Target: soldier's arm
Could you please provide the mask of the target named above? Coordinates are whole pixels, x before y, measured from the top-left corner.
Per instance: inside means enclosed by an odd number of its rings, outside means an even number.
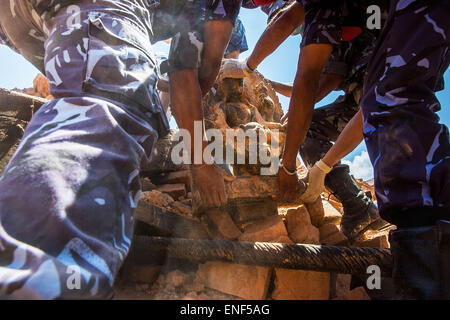
[[[361,108],[349,122],[339,136],[335,143],[322,160],[329,166],[332,167],[352,151],[360,144],[363,139],[363,121]]]
[[[292,175],[288,172],[296,172],[296,164],[297,154],[300,146],[304,140],[312,119],[317,90],[319,86],[320,78],[323,68],[330,56],[333,48],[331,44],[311,44],[302,48],[300,55],[296,77],[294,83],[293,95],[290,102],[289,111],[289,121],[287,126],[287,130],[285,146],[282,162],[283,170],[280,169],[278,173],[279,193],[279,199],[282,201],[292,201],[297,195],[298,181],[297,175]]]
[[[315,102],[319,102],[325,97],[332,91],[336,89],[342,82],[345,78],[342,76],[337,74],[333,74],[322,74],[320,79],[319,86],[316,97]],[[271,84],[275,91],[289,98],[292,96],[293,87],[293,83],[283,83],[272,80],[269,80],[270,84]]]
[[[232,23],[228,20],[213,20],[206,23],[204,29],[204,48],[202,54],[202,63],[200,68],[198,77],[202,93],[203,96],[211,89],[218,75],[224,53],[226,49],[232,33],[233,27]]]
[[[304,22],[304,10],[302,4],[296,3],[271,25],[263,33],[257,43],[253,51],[247,61],[247,66],[254,71],[261,62],[278,48],[290,34]]]

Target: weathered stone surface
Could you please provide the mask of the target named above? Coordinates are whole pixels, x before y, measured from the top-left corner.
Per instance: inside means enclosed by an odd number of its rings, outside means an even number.
[[[290,238],[287,236],[284,235],[272,240],[269,242],[276,243],[288,244],[292,244],[294,243],[291,238]]]
[[[184,273],[179,270],[175,270],[169,273],[168,273],[165,280],[167,285],[170,285],[174,287],[178,287],[182,285],[189,280],[189,275]]]
[[[196,281],[203,284],[207,287],[238,297],[249,300],[261,300],[266,298],[270,282],[272,269],[267,267],[249,266],[228,263],[216,262],[207,262],[204,264],[199,265]]]
[[[305,206],[310,215],[311,223],[316,227],[320,227],[323,223],[325,215],[324,209],[323,207],[322,200],[320,197],[313,203],[309,203],[305,204]]]
[[[348,246],[349,244],[347,237],[342,233],[337,225],[330,223],[324,225],[320,227],[319,232],[320,230],[320,243],[326,245]]]
[[[350,291],[351,281],[352,276],[349,274],[340,274],[332,273],[330,279],[330,298],[333,299],[337,297],[342,297],[344,296]]]
[[[328,201],[323,201],[324,215],[324,217],[323,224],[327,224],[332,223],[337,225],[340,223],[342,216]]]
[[[208,234],[200,222],[193,218],[183,215],[175,213],[147,201],[146,202],[145,193],[143,193],[143,196],[139,202],[135,212],[135,219],[151,226],[159,230],[164,234],[168,234],[179,238],[198,239],[209,239]],[[167,203],[162,194],[152,190],[152,192],[157,200]]]
[[[295,243],[310,244],[319,244],[319,230],[311,224],[311,220],[309,214],[307,210],[303,205],[295,209],[291,209],[287,211],[285,219],[288,232],[289,236]]]
[[[278,239],[281,237],[286,236],[287,238],[288,234],[285,225],[280,215],[276,215],[251,224],[246,227],[243,234],[239,238],[240,241],[255,242],[276,242],[272,240]]]
[[[226,190],[229,201],[232,202],[255,200],[259,200],[267,198],[270,199],[276,199],[278,195],[278,184],[276,176],[242,176],[231,182],[226,182]],[[306,190],[306,186],[303,181],[299,180],[299,197]],[[302,204],[299,199],[293,202],[295,203]]]
[[[16,149],[24,133],[26,127],[34,112],[35,112],[48,100],[32,96],[19,92],[0,89],[0,174],[2,173]]]
[[[176,201],[172,203],[171,208],[173,208],[176,213],[179,213],[186,216],[192,217],[192,209],[190,206],[178,201]]]
[[[363,240],[359,240],[354,243],[353,246],[360,247],[382,248],[390,248],[390,244],[388,240],[388,236],[386,234],[382,234],[378,236],[371,239]]]
[[[182,171],[166,172],[162,173],[153,177],[152,178],[152,182],[153,182],[158,185],[169,184],[177,184],[181,183],[186,185],[188,190],[189,189],[191,178],[190,170],[180,170]]]
[[[186,194],[186,189],[185,184],[180,183],[178,184],[168,184],[157,186],[157,190],[161,192],[166,193],[172,197],[173,199],[177,199],[180,197],[184,197]]]
[[[151,191],[156,189],[156,187],[152,182],[151,180],[147,178],[143,178],[141,181],[142,185],[142,191],[144,192]]]
[[[236,225],[230,216],[227,210],[214,208],[205,211],[202,217],[202,221],[206,224],[208,233],[212,239],[227,240],[235,240],[240,237],[242,233]]]
[[[271,296],[275,300],[326,300],[329,298],[330,274],[328,273],[310,271],[283,269],[276,268],[275,271],[275,286]]]
[[[151,204],[161,207],[167,207],[169,204],[161,191],[157,190],[153,190],[148,192],[143,192],[141,196],[141,200],[145,201]]]
[[[249,222],[265,218],[270,216],[277,215],[278,209],[277,203],[271,199],[264,199],[259,201],[249,201],[236,203],[232,206],[230,208],[231,215],[234,221],[239,225]]]
[[[341,203],[332,199],[328,199],[327,202],[333,206],[339,213],[342,213],[343,211],[343,207]]]
[[[332,300],[371,300],[370,296],[367,293],[363,287],[358,287],[346,293],[344,296],[338,297]]]

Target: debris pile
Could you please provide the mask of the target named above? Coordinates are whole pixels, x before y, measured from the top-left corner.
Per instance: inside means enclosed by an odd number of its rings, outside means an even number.
[[[142,172],[142,194],[135,216],[137,235],[192,239],[212,239],[247,242],[298,243],[305,244],[389,248],[388,230],[381,232],[366,232],[358,242],[351,244],[341,231],[339,225],[342,214],[342,204],[325,190],[321,198],[312,204],[304,205],[300,202],[288,204],[280,204],[276,202],[277,183],[275,175],[260,175],[261,169],[271,166],[261,162],[232,165],[230,170],[237,180],[226,184],[229,204],[223,208],[203,210],[198,204],[189,166],[174,164],[171,154],[175,144],[172,140],[174,130],[165,137],[161,137],[156,144],[152,161]],[[117,299],[137,298],[150,299],[185,299],[196,300],[219,299],[281,300],[288,299],[370,299],[361,282],[355,282],[351,275],[247,265],[214,261],[183,261],[154,254],[151,264],[127,260],[122,269],[117,284]],[[216,128],[225,135],[229,130],[253,130],[259,134],[257,144],[269,155],[279,157],[284,141],[284,128],[279,122],[283,113],[277,97],[271,86],[257,71],[244,80],[228,79],[218,82],[204,100],[205,123],[207,128]],[[38,76],[32,90],[18,91],[0,90],[0,173],[8,162],[34,112],[51,97],[45,80]],[[247,144],[245,148],[234,148],[234,157],[244,156],[248,161],[251,146]],[[357,180],[358,185],[366,192],[373,194],[373,183]],[[307,170],[300,166],[298,175],[305,181]],[[279,147],[271,143],[275,138]],[[151,252],[139,253],[149,256]],[[224,144],[231,143],[224,138]]]
[[[279,206],[273,197],[277,191],[276,181],[273,176],[260,176],[259,171],[263,165],[259,163],[252,165],[231,165],[236,181],[226,184],[230,204],[224,208],[203,210],[200,214],[193,198],[195,191],[188,168],[174,165],[167,156],[173,147],[168,138],[156,148],[158,163],[148,168],[144,175],[143,183],[144,189],[137,211],[136,218],[141,227],[136,231],[146,235],[194,239],[215,239],[248,242],[293,243],[342,246],[358,246],[388,248],[387,232],[366,232],[361,240],[351,245],[338,226],[342,216],[342,204],[325,190],[322,197],[312,204],[304,205],[300,203]],[[321,300],[334,299],[353,300],[370,299],[361,283],[354,286],[351,275],[247,265],[215,261],[174,261],[161,257],[152,266],[127,263],[122,272],[123,280],[118,286],[120,292],[124,292],[123,281],[134,281],[141,298],[157,299],[196,299],[301,300],[310,299]],[[257,73],[245,80],[227,79],[218,83],[204,101],[204,108],[207,128],[215,128],[221,131],[253,128],[266,131],[269,137],[273,129],[280,130],[280,146],[284,140],[284,128],[279,123],[282,113],[278,100],[269,83]],[[365,191],[373,193],[373,186],[363,181],[356,181]],[[305,180],[307,172],[306,168],[299,167],[299,176]],[[267,152],[280,154],[281,149],[273,151],[266,142]],[[236,157],[239,152],[249,153],[248,149],[236,151]]]

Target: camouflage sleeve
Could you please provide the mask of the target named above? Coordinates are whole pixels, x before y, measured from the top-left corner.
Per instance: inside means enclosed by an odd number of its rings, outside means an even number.
[[[345,42],[341,42],[338,46],[335,46],[328,62],[323,69],[322,73],[329,74],[337,74],[346,77],[348,74],[350,66],[346,58],[346,54],[349,44]]]
[[[237,20],[230,39],[228,46],[226,50],[225,55],[227,55],[232,52],[239,50],[241,54],[242,53],[248,50],[248,45],[246,37],[245,30],[244,26],[241,20],[238,18]]]
[[[242,0],[222,0],[216,1],[208,0],[212,3],[208,6],[209,11],[209,15],[206,20],[222,20],[220,19],[230,20],[234,25],[236,21],[242,4]]]
[[[342,28],[344,4],[344,0],[336,0],[332,2],[320,2],[312,0],[302,0],[301,2],[305,9],[305,30],[302,39],[301,48],[310,44],[325,44],[338,45],[341,41]]]

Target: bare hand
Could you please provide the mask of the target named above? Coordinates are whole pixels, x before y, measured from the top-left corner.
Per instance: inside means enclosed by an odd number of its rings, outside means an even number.
[[[297,174],[293,175],[289,175],[285,172],[283,168],[280,168],[278,172],[279,199],[280,202],[284,203],[288,203],[293,202],[297,199],[299,191],[299,182]]]
[[[193,180],[198,196],[203,208],[208,208],[219,207],[227,203],[227,196],[225,190],[224,180],[229,181],[235,179],[226,175],[222,169],[215,165],[202,165],[200,166],[194,166],[193,171]]]

